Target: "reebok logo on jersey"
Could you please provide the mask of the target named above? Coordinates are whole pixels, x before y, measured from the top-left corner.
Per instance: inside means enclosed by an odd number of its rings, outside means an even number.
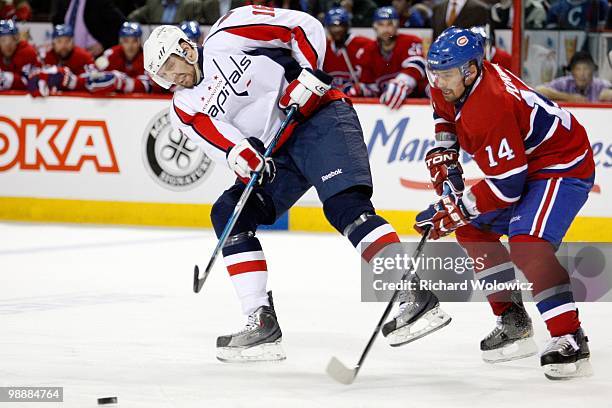
[[[337,169],[328,173],[328,174],[322,176],[321,178],[322,182],[324,182],[338,175],[342,174],[342,169],[338,168],[340,169]]]
[[[515,222],[520,221],[521,217],[522,216],[519,215],[512,217],[509,222],[510,224]]]

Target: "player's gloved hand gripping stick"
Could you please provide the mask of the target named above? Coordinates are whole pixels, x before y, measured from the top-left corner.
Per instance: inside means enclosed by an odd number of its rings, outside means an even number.
[[[196,264],[194,268],[194,274],[193,289],[195,293],[199,293],[209,274],[221,250],[225,244],[243,209],[250,196],[252,191],[257,184],[262,171],[266,167],[262,166],[262,169],[252,174],[238,202],[221,235],[204,272],[200,278],[199,268]],[[264,159],[270,157],[280,138],[298,110],[298,106],[294,104],[290,106],[286,117],[263,155]]]

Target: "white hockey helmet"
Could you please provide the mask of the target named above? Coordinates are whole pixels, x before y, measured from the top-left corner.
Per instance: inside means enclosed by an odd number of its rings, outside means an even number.
[[[165,89],[169,89],[174,83],[161,77],[158,73],[164,64],[172,54],[176,55],[183,58],[188,62],[193,65],[197,64],[197,59],[191,60],[187,57],[186,53],[180,45],[183,41],[189,43],[194,49],[198,46],[191,41],[179,27],[168,25],[163,25],[155,28],[145,42],[143,48],[145,69],[151,76],[155,82]]]

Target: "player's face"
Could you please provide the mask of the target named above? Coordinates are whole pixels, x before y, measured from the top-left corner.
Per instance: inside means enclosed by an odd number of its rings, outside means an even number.
[[[61,58],[65,58],[69,55],[72,50],[74,46],[73,39],[70,37],[64,36],[55,38],[52,42],[52,46],[55,53]]]
[[[330,35],[332,40],[339,43],[344,41],[346,37],[347,31],[348,33],[348,28],[346,25],[342,24],[338,24],[336,25],[332,25],[328,26],[328,31]]]
[[[158,72],[159,76],[168,81],[185,88],[194,88],[196,81],[196,77],[195,66],[189,63],[182,58],[175,55],[171,55]]]
[[[576,63],[571,72],[573,77],[576,82],[576,87],[579,89],[584,89],[588,87],[591,83],[593,78],[594,69],[590,63]]]
[[[18,41],[17,36],[9,35],[0,36],[0,52],[3,57],[8,58],[12,57],[16,49]]]
[[[122,37],[119,41],[125,55],[128,60],[132,60],[140,50],[140,39],[133,37]]]
[[[381,20],[383,21],[378,21],[374,23],[374,28],[376,33],[377,39],[383,42],[388,42],[394,39],[397,34],[398,26],[397,21],[393,20]]]
[[[448,102],[455,102],[462,95],[465,90],[464,78],[459,68],[451,68],[453,69],[443,70],[427,71],[429,81],[431,86],[438,89],[442,92],[444,99]]]

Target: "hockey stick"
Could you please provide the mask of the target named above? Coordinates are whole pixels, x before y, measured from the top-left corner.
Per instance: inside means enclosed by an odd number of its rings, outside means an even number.
[[[200,278],[199,266],[195,264],[194,271],[193,289],[195,293],[199,293],[207,278],[210,273],[218,255],[225,244],[241,213],[256,183],[263,169],[258,172],[253,172],[249,181],[236,205],[234,210],[225,227],[221,235],[203,274]],[[267,148],[263,156],[265,158],[270,157],[280,138],[291,121],[298,109],[297,105],[292,105],[289,110],[285,119],[282,123],[274,137]]]
[[[389,315],[399,294],[400,290],[396,289],[372,334],[355,367],[349,368],[342,363],[338,358],[332,357],[329,362],[326,369],[327,374],[335,380],[343,384],[349,385],[354,381],[361,367],[381,329],[385,321]],[[412,259],[418,258],[422,252],[431,228],[427,227],[424,232],[422,237],[416,249]],[[415,268],[413,263],[410,268],[403,274],[400,281],[404,281]]]
[[[354,84],[357,89],[360,89],[360,84],[357,78],[357,75],[351,63],[345,47],[344,47],[340,49],[340,51],[344,59],[346,64],[349,71],[349,73]]]

